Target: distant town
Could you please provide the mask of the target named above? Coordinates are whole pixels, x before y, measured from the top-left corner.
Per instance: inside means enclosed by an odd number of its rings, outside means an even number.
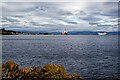
[[[0,28],[0,35],[53,35],[55,34],[45,33],[34,33],[22,32],[9,30],[5,30],[3,27],[1,30]]]

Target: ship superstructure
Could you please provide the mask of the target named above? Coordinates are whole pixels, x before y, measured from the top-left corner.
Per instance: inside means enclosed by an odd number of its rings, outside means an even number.
[[[99,32],[98,35],[107,35],[107,33],[105,32]]]
[[[68,35],[68,31],[67,33],[66,28],[62,33],[62,35]]]

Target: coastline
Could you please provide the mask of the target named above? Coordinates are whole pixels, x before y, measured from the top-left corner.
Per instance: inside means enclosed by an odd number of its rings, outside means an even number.
[[[43,32],[45,33],[41,32],[23,32],[10,30],[6,30],[3,28],[4,29],[0,29],[0,35],[63,35],[62,32]],[[71,32],[67,33],[67,35],[98,35],[99,32],[90,32],[84,33],[87,31],[82,31],[84,32],[73,32],[75,33]],[[117,32],[107,32],[106,36],[107,35],[120,35],[120,32],[115,33]]]
[[[9,61],[3,64],[2,65],[2,80],[14,80],[12,79],[17,80],[32,80],[30,79],[35,80],[41,80],[39,79],[44,80],[67,80],[65,79],[70,80],[82,80],[84,79],[80,78],[79,74],[67,74],[64,68],[61,64],[46,64],[42,67],[40,66],[36,67],[20,68],[19,67],[14,61]]]
[[[106,76],[102,76],[98,78],[94,79],[85,79],[81,78],[79,74],[67,74],[64,67],[60,64],[46,64],[42,67],[40,66],[36,67],[32,66],[34,67],[23,68],[19,68],[19,64],[18,66],[14,61],[9,61],[3,64],[0,64],[0,79],[3,80],[116,80],[120,79],[120,74],[115,74]],[[112,76],[112,78],[111,79],[107,77]]]

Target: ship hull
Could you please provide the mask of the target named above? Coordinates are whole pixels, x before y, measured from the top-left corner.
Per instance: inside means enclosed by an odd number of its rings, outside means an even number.
[[[107,33],[98,33],[98,35],[107,35]]]

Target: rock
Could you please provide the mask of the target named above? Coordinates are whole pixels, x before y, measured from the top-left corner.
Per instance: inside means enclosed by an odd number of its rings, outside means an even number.
[[[19,71],[18,65],[13,62],[15,61],[10,61],[6,62],[6,63],[2,65],[2,79],[3,77],[6,78],[15,78],[16,75]]]
[[[66,72],[65,71],[64,67],[60,64],[47,64],[43,67],[43,71],[45,72],[43,72],[46,77],[49,78],[68,78],[68,76]]]
[[[9,61],[5,63],[6,64],[2,66],[4,66],[4,68],[8,69],[9,72],[12,71],[18,70],[19,69],[17,63],[16,65],[14,61]]]
[[[24,72],[28,74],[27,75],[26,78],[28,75],[30,79],[36,79],[43,78],[41,76],[42,74],[41,69],[42,71],[42,67],[41,66],[37,67],[33,67],[29,68]],[[25,77],[25,76],[24,75],[24,77]]]
[[[17,64],[13,61],[10,61],[6,62],[6,63],[2,65],[2,80],[82,80],[78,74],[70,74],[68,75],[65,71],[64,67],[60,64],[48,64],[44,65],[43,69],[41,66],[37,67],[22,68],[20,69]]]
[[[69,74],[68,77],[69,75],[69,79],[81,80],[84,80],[80,78],[79,74]]]
[[[35,68],[31,67],[28,67],[30,68],[22,68],[20,69],[22,72],[29,73]]]

